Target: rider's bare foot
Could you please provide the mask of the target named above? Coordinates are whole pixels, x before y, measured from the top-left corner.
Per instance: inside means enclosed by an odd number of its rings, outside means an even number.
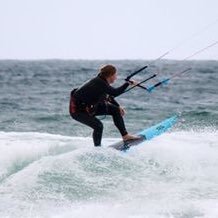
[[[123,141],[133,140],[137,139],[141,139],[139,138],[141,137],[137,136],[127,134],[122,137],[123,139]]]

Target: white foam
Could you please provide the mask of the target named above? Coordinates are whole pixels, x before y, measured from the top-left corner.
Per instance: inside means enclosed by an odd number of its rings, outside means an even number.
[[[49,218],[79,218],[97,217],[142,218],[146,217],[153,218],[176,218],[187,217],[218,218],[218,174],[218,131],[212,131],[192,132],[182,131],[167,133],[132,149],[127,154],[112,149],[100,148],[93,148],[92,140],[88,138],[69,137],[37,133],[0,133],[0,157],[1,168],[8,172],[17,162],[31,160],[25,167],[5,178],[0,187],[0,216],[16,217]],[[118,139],[105,139],[103,144],[109,144]],[[64,146],[68,146],[66,150],[61,150]]]
[[[22,168],[32,162],[41,158],[41,157],[60,153],[64,152],[64,148],[66,151],[75,149],[82,144],[84,146],[90,142],[90,138],[74,137],[70,137],[58,135],[54,135],[45,133],[29,132],[22,133],[20,132],[10,132],[8,133],[4,132],[0,132],[0,179],[6,176],[11,173],[15,173],[17,168]],[[61,150],[56,152],[55,149],[58,150]]]

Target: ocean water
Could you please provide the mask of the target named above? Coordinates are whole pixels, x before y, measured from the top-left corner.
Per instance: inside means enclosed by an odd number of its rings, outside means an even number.
[[[157,62],[138,60],[112,61],[58,60],[36,61],[0,61],[0,218],[7,218],[117,218],[218,218],[218,80],[218,61],[173,61],[165,60]],[[159,87],[151,93],[138,88],[120,96],[116,99],[126,108],[125,122],[128,130],[133,133],[175,114],[179,114],[180,118],[178,123],[171,131],[132,149],[126,154],[106,147],[110,144],[117,141],[120,137],[110,117],[102,117],[104,125],[104,135],[102,148],[94,148],[91,137],[92,130],[71,119],[68,113],[69,95],[71,90],[96,75],[99,65],[111,63],[117,66],[119,74],[118,79],[114,86],[120,85],[128,74],[149,63],[148,71],[140,73],[135,79],[139,81],[155,73],[159,73],[157,78],[145,84],[149,86],[187,68],[192,66],[192,71],[171,80],[167,85]]]

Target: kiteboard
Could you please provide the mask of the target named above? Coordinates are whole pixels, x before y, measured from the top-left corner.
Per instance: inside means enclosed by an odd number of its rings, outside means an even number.
[[[136,146],[147,140],[150,140],[157,136],[158,136],[169,130],[172,126],[174,126],[178,119],[177,115],[170,117],[155,125],[150,127],[143,130],[137,134],[135,135],[139,136],[139,139],[124,141],[120,141],[109,146],[117,150],[124,151],[128,150],[129,149],[134,146]]]

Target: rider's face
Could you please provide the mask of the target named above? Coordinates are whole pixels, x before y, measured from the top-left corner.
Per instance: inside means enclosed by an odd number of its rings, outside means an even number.
[[[117,78],[117,73],[114,74],[109,77],[108,77],[107,81],[108,79],[109,84],[110,84],[114,83]]]

